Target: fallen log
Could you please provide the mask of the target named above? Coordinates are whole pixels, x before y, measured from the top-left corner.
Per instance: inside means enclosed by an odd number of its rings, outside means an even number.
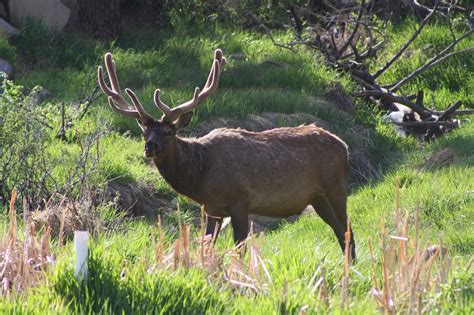
[[[454,128],[459,127],[460,123],[457,121],[409,121],[407,122],[392,122],[395,124],[402,127],[421,127],[428,128],[444,126],[445,127],[450,127]]]
[[[469,115],[473,115],[474,113],[474,109],[470,109],[468,110],[457,110],[453,112],[451,116],[458,116]],[[433,111],[433,114],[438,116],[443,114],[443,112],[439,111]]]

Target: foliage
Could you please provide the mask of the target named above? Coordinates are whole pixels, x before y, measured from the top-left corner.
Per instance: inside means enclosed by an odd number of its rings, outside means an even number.
[[[180,0],[176,1],[166,1],[162,8],[168,15],[171,25],[176,29],[180,31],[184,31],[198,27],[204,29],[217,23],[234,27],[249,28],[253,28],[258,26],[249,13],[259,16],[262,21],[271,27],[281,28],[288,23],[289,16],[287,10],[291,3],[298,4],[306,3],[310,1],[275,1],[261,0],[257,1],[245,0],[233,0],[223,1],[213,0],[209,1],[193,0]]]
[[[14,63],[16,60],[16,47],[10,44],[6,38],[2,36],[1,38],[0,36],[0,55],[2,59],[5,59],[11,63]]]
[[[32,100],[31,96],[26,96],[24,88],[4,79],[3,87],[4,91],[0,96],[0,195],[4,204],[15,187],[24,201],[25,199],[30,207],[35,208],[55,193],[76,196],[83,191],[83,186],[91,179],[100,155],[98,144],[101,139],[107,132],[107,126],[91,124],[91,121],[75,119],[73,128],[68,128],[73,124],[69,121],[68,126],[62,126],[62,120],[58,106],[52,104],[40,106]],[[67,128],[64,139],[70,139],[73,143],[66,143],[56,137],[62,127]],[[72,119],[78,116],[75,107],[69,107],[64,115]],[[101,181],[96,178],[95,185]]]
[[[23,95],[23,87],[14,85],[10,80],[4,80],[3,85],[3,92],[0,96],[0,195],[4,204],[6,198],[15,186],[22,193],[24,197],[33,200],[38,200],[43,185],[41,185],[42,179],[39,173],[31,171],[50,167],[44,154],[46,143],[49,133],[41,122],[41,110],[33,105],[31,101]]]
[[[77,36],[41,43],[37,54],[21,45],[13,47],[22,74],[18,79],[25,86],[44,85],[55,94],[54,102],[30,110],[43,112],[54,131],[46,130],[41,144],[57,182],[64,184],[81,151],[82,140],[110,124],[113,130],[98,141],[100,159],[91,175],[91,187],[113,179],[129,183],[146,182],[156,185],[158,194],[171,198],[177,196],[142,155],[143,142],[133,120],[120,117],[111,111],[103,97],[92,102],[89,113],[80,120],[76,101],[96,86],[96,67],[105,50],[110,50],[117,61],[118,75],[122,85],[134,89],[149,111],[159,115],[150,104],[154,89],[162,88],[164,100],[174,105],[190,97],[193,87],[205,81],[214,47],[222,47],[229,60],[217,93],[196,111],[193,125],[214,117],[242,117],[267,111],[287,112],[304,111],[326,120],[349,143],[351,135],[348,131],[361,124],[370,129],[370,136],[350,143],[354,147],[365,145],[378,163],[378,177],[370,179],[367,184],[352,187],[348,208],[355,234],[359,261],[349,271],[348,310],[341,310],[340,286],[343,275],[342,255],[330,228],[316,216],[304,216],[294,224],[283,223],[276,229],[255,240],[272,280],[267,293],[258,295],[232,288],[220,272],[210,278],[199,268],[155,271],[152,267],[156,262],[156,246],[160,238],[156,224],[142,218],[125,219],[114,207],[103,206],[101,215],[111,218],[110,231],[97,235],[91,242],[90,279],[79,283],[73,276],[73,247],[71,243],[52,249],[57,255],[56,268],[46,274],[46,280],[23,295],[0,300],[0,311],[14,313],[109,313],[114,312],[243,313],[262,314],[306,311],[310,313],[347,312],[366,314],[378,312],[376,301],[369,293],[374,285],[372,262],[368,242],[374,244],[375,270],[382,270],[383,247],[379,246],[381,220],[388,235],[396,235],[397,220],[393,216],[395,188],[400,183],[400,208],[408,211],[412,220],[415,212],[420,214],[420,244],[441,244],[447,247],[453,260],[452,270],[436,295],[427,294],[425,302],[431,303],[432,312],[469,313],[472,308],[473,270],[469,260],[473,254],[473,156],[472,147],[474,124],[464,119],[462,127],[437,142],[423,145],[397,135],[393,127],[385,122],[380,113],[373,111],[362,102],[357,102],[355,117],[347,117],[335,111],[325,92],[335,83],[340,83],[347,93],[353,88],[348,77],[326,67],[320,55],[301,49],[295,53],[277,47],[264,35],[226,26],[216,22],[215,26],[188,33],[150,30],[126,27],[124,36],[111,46],[86,40],[87,50],[71,44],[84,40]],[[468,103],[473,66],[470,60],[461,58],[445,64],[443,70],[461,79],[453,85],[450,77],[437,73],[436,84],[444,86],[445,99],[462,98]],[[442,35],[450,32],[441,23],[428,27],[432,34],[418,43],[411,58],[404,58],[396,71],[384,73],[388,82],[430,55],[424,48],[425,41],[443,42]],[[176,213],[163,218],[164,249],[169,251],[178,237],[180,221],[190,223],[199,219],[191,212]],[[410,20],[398,27],[389,27],[390,37],[384,51],[373,66],[378,67],[409,35],[416,22]],[[450,164],[432,168],[426,166],[426,158],[446,148],[452,149],[458,158]],[[65,102],[67,115],[75,123],[68,129],[67,142],[53,138],[61,124],[59,114],[60,102]],[[13,85],[5,96],[17,97],[21,102],[3,100],[1,106],[8,104],[7,113],[17,120],[13,109],[29,108],[17,85]],[[217,251],[225,251],[234,245],[230,228],[223,231],[216,245]],[[315,286],[322,277],[320,266],[325,268],[328,300]],[[286,31],[274,33],[276,41],[286,42],[292,37]],[[184,197],[175,199],[182,209],[195,208]],[[37,66],[32,69],[21,60],[36,60]],[[431,76],[427,75],[418,84],[430,85]],[[45,54],[52,46],[55,50],[50,60]],[[200,235],[198,229],[191,229],[191,239]],[[8,144],[15,144],[13,139],[0,138]],[[2,132],[17,135],[7,127]],[[0,222],[8,222],[1,212]],[[442,265],[433,265],[437,273]],[[415,83],[406,88],[416,89]]]
[[[77,68],[83,66],[85,61],[91,63],[97,61],[97,48],[103,48],[98,43],[90,39],[83,37],[70,36],[64,33],[58,33],[48,30],[44,24],[39,20],[32,18],[27,18],[21,28],[21,36],[16,40],[15,45],[18,53],[22,55],[24,62],[40,67]]]

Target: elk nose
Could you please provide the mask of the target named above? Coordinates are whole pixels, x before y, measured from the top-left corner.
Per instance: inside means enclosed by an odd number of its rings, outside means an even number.
[[[144,149],[145,156],[150,157],[156,154],[158,147],[155,143],[151,142],[147,142],[146,144],[145,142],[145,151]]]

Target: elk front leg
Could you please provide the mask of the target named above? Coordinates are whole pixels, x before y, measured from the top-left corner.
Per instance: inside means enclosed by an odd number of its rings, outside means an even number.
[[[214,242],[216,241],[220,231],[222,224],[223,219],[221,218],[212,217],[208,215],[206,215],[206,221],[207,219],[206,226],[206,235],[210,235],[214,238]]]
[[[237,210],[233,210],[235,211],[230,211],[231,223],[232,224],[234,240],[236,245],[240,245],[242,243],[247,239],[248,233],[248,215],[245,211]]]

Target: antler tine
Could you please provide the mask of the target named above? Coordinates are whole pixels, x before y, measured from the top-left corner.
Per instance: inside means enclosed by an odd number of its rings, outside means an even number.
[[[109,96],[108,99],[108,103],[112,110],[116,112],[133,118],[140,119],[137,112],[132,110],[128,110],[120,108],[115,102],[111,96]]]
[[[222,65],[225,62],[223,58],[221,62],[220,63],[217,59],[214,61],[213,68],[210,74],[207,82],[206,83],[205,87],[199,96],[200,98],[200,102],[202,101],[206,98],[213,92],[217,89],[220,74]]]
[[[160,89],[156,89],[154,95],[154,104],[163,112],[165,116],[169,116],[171,115],[171,111],[170,107],[163,102],[160,97],[161,93]]]
[[[219,76],[226,62],[222,52],[220,49],[216,49],[214,55],[215,58],[212,66],[207,80],[202,91],[199,94],[199,89],[200,88],[196,87],[193,98],[190,100],[172,109],[171,109],[160,100],[160,92],[158,89],[155,93],[155,103],[164,113],[163,119],[169,121],[173,121],[175,120],[185,113],[191,111],[201,103],[211,94],[215,91],[218,85]]]
[[[153,120],[153,119],[150,114],[147,113],[142,105],[138,99],[135,93],[131,90],[127,88],[125,91],[132,101],[132,102],[137,110],[141,118],[143,118],[142,121]]]
[[[119,82],[116,73],[116,68],[115,63],[112,58],[112,54],[106,53],[104,58],[106,68],[111,85],[110,89],[105,82],[102,65],[98,67],[98,82],[101,89],[108,97],[109,106],[115,111],[121,114],[138,119],[143,122],[147,122],[153,119],[144,109],[136,96],[131,90],[127,89],[126,90],[134,105],[135,109],[125,100],[121,94]]]
[[[105,63],[111,84],[114,91],[119,94],[121,93],[120,85],[117,77],[116,70],[116,64],[112,57],[113,56],[109,53],[108,52],[105,56]]]
[[[159,98],[160,93],[159,92],[155,94],[155,103],[156,101],[156,97],[158,97],[158,101],[157,106],[163,106],[161,105],[167,106],[163,109],[159,107],[164,112],[163,119],[172,122],[179,118],[182,115],[190,111],[198,105],[199,105],[199,93],[200,89],[196,86],[192,99],[172,109],[169,108],[166,104],[162,103],[160,99]],[[169,112],[165,112],[166,108],[170,111]]]

